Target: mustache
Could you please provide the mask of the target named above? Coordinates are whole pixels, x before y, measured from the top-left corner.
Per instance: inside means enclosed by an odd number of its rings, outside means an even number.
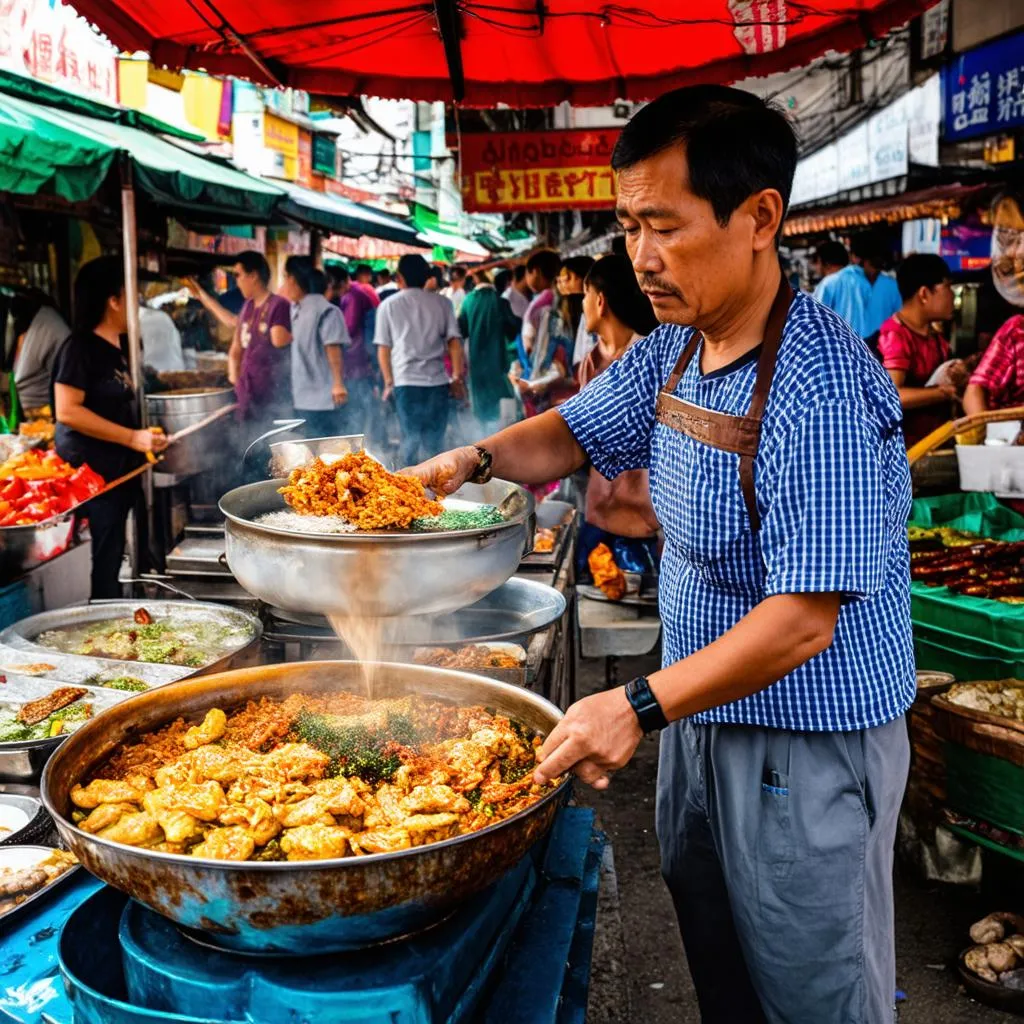
[[[654,274],[650,272],[644,272],[637,275],[638,282],[642,290],[647,291],[663,292],[678,297],[682,297],[682,293],[677,287]]]

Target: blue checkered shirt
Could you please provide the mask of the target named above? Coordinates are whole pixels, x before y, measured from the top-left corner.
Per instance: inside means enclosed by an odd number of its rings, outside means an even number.
[[[598,471],[610,479],[627,470],[650,468],[651,496],[666,537],[658,595],[664,628],[663,663],[669,665],[712,643],[768,596],[791,593],[841,593],[843,599],[832,646],[776,683],[748,697],[699,713],[693,720],[703,723],[739,723],[794,730],[841,731],[876,727],[905,713],[916,692],[910,613],[909,557],[906,528],[911,499],[910,475],[900,427],[902,415],[896,390],[878,361],[841,318],[806,295],[797,294],[786,322],[772,388],[766,405],[755,472],[761,531],[752,533],[739,482],[737,455],[710,447],[655,421],[655,402],[689,336],[689,329],[664,324],[558,410]],[[674,394],[688,402],[729,415],[747,414],[756,374],[756,353],[709,375],[701,374],[699,352],[689,365]]]

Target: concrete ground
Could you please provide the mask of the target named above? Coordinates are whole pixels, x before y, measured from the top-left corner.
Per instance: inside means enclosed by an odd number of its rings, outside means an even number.
[[[633,762],[617,776],[605,794],[577,786],[577,799],[594,807],[610,840],[614,871],[607,865],[595,954],[588,1024],[699,1024],[700,1018],[669,896],[661,881],[654,825],[654,792],[657,758],[657,739],[645,738]],[[982,891],[924,884],[901,872],[896,878],[897,986],[906,997],[900,1002],[900,1024],[997,1024],[1017,1019],[968,1000],[950,964],[968,943],[967,928],[990,911],[1019,908],[1021,891],[1021,866],[994,854],[985,864],[986,879]],[[581,697],[604,686],[604,662],[583,661],[579,678]],[[654,658],[621,660],[619,678],[623,680],[658,667]]]

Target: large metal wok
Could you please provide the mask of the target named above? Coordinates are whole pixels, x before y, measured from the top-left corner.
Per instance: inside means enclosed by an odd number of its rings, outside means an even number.
[[[570,784],[566,781],[525,811],[480,831],[441,842],[394,853],[305,862],[229,862],[159,852],[117,844],[86,833],[70,822],[70,790],[104,761],[117,746],[181,717],[198,721],[211,706],[228,710],[261,696],[280,698],[296,692],[349,689],[361,691],[364,667],[354,662],[314,662],[252,668],[179,682],[137,696],[101,714],[71,735],[48,763],[41,784],[42,797],[66,844],[90,872],[179,924],[209,933],[216,944],[242,951],[298,955],[355,949],[415,932],[441,920],[459,904],[499,878],[547,832]],[[561,711],[541,697],[516,686],[464,673],[412,665],[380,664],[375,675],[376,696],[415,694],[490,707],[546,735],[561,717]]]
[[[226,520],[226,558],[232,573],[245,589],[271,606],[298,612],[371,618],[445,613],[470,605],[506,582],[515,573],[522,555],[533,548],[534,502],[528,492],[512,483],[494,480],[484,485],[466,485],[453,497],[498,506],[507,514],[504,522],[481,529],[432,533],[400,532],[366,532],[342,534],[299,533],[269,527],[253,521],[263,513],[288,509],[278,490],[286,481],[272,480],[242,486],[227,493],[219,503]]]

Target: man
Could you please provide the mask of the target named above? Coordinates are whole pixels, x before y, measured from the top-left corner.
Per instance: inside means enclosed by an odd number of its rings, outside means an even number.
[[[776,249],[797,159],[796,139],[785,116],[748,92],[710,85],[671,91],[639,111],[622,131],[613,156],[620,219],[635,273],[662,323],[566,404],[417,468],[417,476],[443,493],[490,474],[531,484],[567,475],[589,460],[605,478],[649,467],[652,501],[665,535],[659,602],[664,630],[662,671],[577,702],[543,743],[535,780],[541,783],[570,770],[599,789],[631,758],[645,730],[662,729],[657,814],[662,870],[673,896],[705,1024],[880,1024],[894,1019],[893,844],[909,754],[904,714],[915,694],[906,528],[911,492],[895,387],[871,352],[841,319],[783,281]]]
[[[448,419],[449,395],[463,397],[464,358],[461,338],[451,302],[442,296],[424,291],[430,268],[422,256],[408,253],[398,262],[399,293],[382,303],[377,313],[375,343],[384,384],[383,401],[387,401],[393,393],[401,431],[400,459],[403,465],[411,465],[421,458],[438,452],[442,445]],[[451,359],[451,380],[445,368],[445,354]]]
[[[919,253],[908,256],[900,266],[897,279],[903,302],[899,311],[884,322],[881,327],[878,346],[883,365],[897,387],[904,414],[903,432],[908,448],[950,419],[952,404],[958,397],[956,382],[951,376],[939,383],[932,383],[936,373],[950,358],[949,344],[936,325],[952,320],[954,310],[954,299],[948,265],[940,255]],[[966,372],[961,361],[953,365],[962,382],[966,384]]]
[[[1024,404],[1024,313],[1010,317],[994,335],[970,381],[964,399],[964,413],[970,415],[990,409],[1008,408]],[[1001,297],[1012,305],[1024,308],[1024,189],[1011,189],[998,196],[993,206],[992,269],[993,282]]]
[[[558,280],[558,290],[563,297],[576,294],[582,296],[584,292],[584,283],[595,262],[594,258],[587,256],[568,257],[563,263]],[[575,333],[572,357],[572,366],[574,370],[582,363],[597,344],[597,335],[587,330],[585,317],[581,316]]]
[[[308,257],[290,256],[286,261],[281,295],[292,303],[291,388],[296,417],[305,419],[304,434],[310,438],[338,436],[345,430],[341,410],[348,398],[342,349],[350,347],[351,340],[341,311],[324,296],[314,290],[319,284],[312,261]]]
[[[11,315],[16,343],[13,369],[19,402],[23,411],[38,410],[51,404],[51,379],[56,353],[70,333],[70,328],[47,294],[34,289],[16,294],[11,302]]]
[[[501,297],[507,300],[513,312],[520,320],[524,317],[529,305],[532,294],[526,280],[527,270],[525,264],[519,264],[512,271],[512,281],[501,293]]]
[[[288,353],[283,351],[291,342],[290,306],[287,300],[269,290],[270,268],[264,256],[256,251],[245,251],[238,255],[234,268],[237,286],[246,300],[238,316],[233,340],[228,355],[228,378],[235,387],[239,405],[239,420],[253,420],[258,427],[290,412],[289,378],[290,374]]]
[[[865,309],[862,337],[872,345],[883,323],[903,306],[903,299],[895,277],[883,271],[887,256],[883,246],[877,237],[871,234],[862,234],[853,239],[851,247],[852,260],[862,269],[869,286],[868,298]]]
[[[345,383],[349,395],[345,408],[345,433],[363,433],[373,440],[377,439],[377,417],[374,411],[378,409],[374,394],[374,364],[371,360],[371,349],[376,315],[374,301],[380,302],[375,293],[371,296],[352,281],[346,268],[339,265],[330,265],[327,272],[335,300],[343,315],[351,343],[345,354]]]
[[[390,270],[386,268],[382,268],[377,275],[379,282],[376,289],[376,293],[381,301],[395,294],[399,290],[397,285],[393,282]]]
[[[442,289],[441,294],[450,300],[455,310],[456,316],[460,313],[462,306],[467,294],[466,287],[467,272],[462,266],[452,266],[449,278],[450,282],[448,286]]]
[[[466,343],[468,359],[468,390],[472,413],[480,427],[493,429],[499,422],[501,399],[514,397],[507,378],[509,366],[508,342],[514,340],[520,329],[521,322],[513,313],[508,303],[499,296],[486,271],[476,271],[476,286],[466,297],[458,317],[460,332]]]
[[[555,300],[554,286],[561,268],[561,260],[559,254],[553,250],[543,249],[533,253],[527,260],[525,280],[533,296],[523,317],[522,340],[526,355],[530,356],[539,335],[545,312],[551,308]]]
[[[814,298],[836,312],[863,338],[867,320],[867,308],[870,301],[871,288],[861,266],[849,263],[849,255],[840,242],[828,241],[816,250],[815,261],[819,273],[823,276],[814,291]]]
[[[182,371],[186,369],[181,335],[173,319],[165,310],[153,308],[142,303],[139,310],[140,330],[142,343],[144,364],[157,372],[168,371]]]

